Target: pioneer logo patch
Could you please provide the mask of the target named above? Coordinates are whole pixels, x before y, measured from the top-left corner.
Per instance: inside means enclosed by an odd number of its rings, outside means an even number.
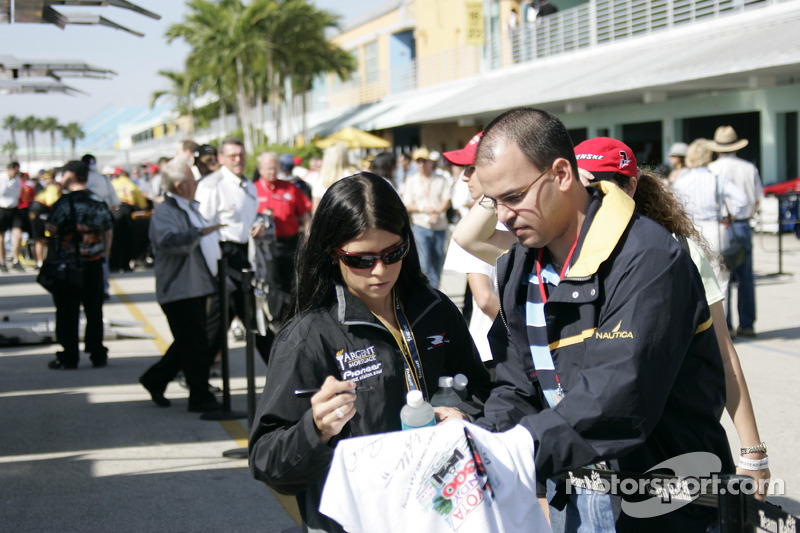
[[[348,352],[343,349],[339,350],[335,356],[342,372],[342,379],[348,381],[356,382],[382,373],[382,363],[377,360],[377,356],[374,345],[365,348]]]

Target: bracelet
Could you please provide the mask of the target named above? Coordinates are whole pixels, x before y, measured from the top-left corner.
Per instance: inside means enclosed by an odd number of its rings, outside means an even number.
[[[762,453],[767,454],[767,448],[765,442],[761,442],[758,446],[742,447],[740,450],[740,454],[743,455],[751,453]]]
[[[758,460],[753,460],[742,457],[740,457],[738,466],[747,470],[755,471],[768,469],[768,457]]]

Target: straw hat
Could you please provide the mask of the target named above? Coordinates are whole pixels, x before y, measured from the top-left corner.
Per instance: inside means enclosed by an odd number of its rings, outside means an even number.
[[[686,157],[687,153],[688,145],[682,142],[677,142],[670,147],[668,155],[671,156]]]
[[[709,142],[709,147],[715,152],[724,153],[737,151],[747,146],[749,142],[747,139],[739,139],[733,127],[727,125],[721,126],[716,129],[713,140]]]

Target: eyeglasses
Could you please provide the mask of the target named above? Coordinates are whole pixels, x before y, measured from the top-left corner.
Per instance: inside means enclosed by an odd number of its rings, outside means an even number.
[[[346,252],[339,248],[336,249],[336,253],[339,259],[347,266],[354,269],[364,269],[373,267],[377,260],[381,260],[386,265],[390,265],[396,263],[406,257],[410,249],[410,242],[406,240],[401,243],[387,250],[381,255],[353,253]]]
[[[553,168],[551,166],[538,176],[531,183],[518,193],[513,194],[506,196],[506,198],[502,200],[498,200],[487,197],[482,198],[479,202],[481,206],[487,209],[496,210],[499,204],[510,209],[517,207],[522,200],[529,189],[546,174]]]

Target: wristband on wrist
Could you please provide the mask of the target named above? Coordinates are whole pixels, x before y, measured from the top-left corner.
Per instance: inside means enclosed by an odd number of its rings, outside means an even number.
[[[738,466],[747,470],[751,470],[755,471],[760,470],[764,470],[768,468],[768,457],[758,460],[754,460],[748,459],[744,457],[740,457]]]
[[[767,448],[765,442],[761,442],[758,446],[742,447],[740,450],[740,454],[743,455],[751,453],[762,453],[767,454]]]

